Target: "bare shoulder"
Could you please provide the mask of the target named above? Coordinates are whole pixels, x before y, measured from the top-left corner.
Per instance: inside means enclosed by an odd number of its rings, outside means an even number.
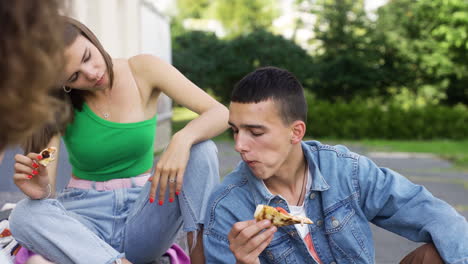
[[[162,67],[165,62],[161,59],[153,55],[149,54],[139,54],[128,59],[129,64],[133,71],[138,73],[142,73],[154,70],[154,68],[158,68],[158,65]]]
[[[157,76],[161,76],[160,73],[164,72],[168,64],[156,56],[149,54],[139,54],[128,59],[129,66],[132,72],[138,79],[143,80],[151,86],[156,86],[158,81]]]
[[[159,58],[158,57],[151,54],[139,54],[134,56],[133,56],[129,58],[129,61],[136,64],[138,63],[142,63],[149,62],[153,60],[159,60]]]

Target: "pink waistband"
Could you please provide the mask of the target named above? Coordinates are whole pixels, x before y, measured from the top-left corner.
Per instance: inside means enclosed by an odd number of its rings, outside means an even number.
[[[72,177],[71,178],[67,186],[68,188],[89,189],[94,189],[100,191],[128,188],[139,186],[141,187],[145,185],[148,180],[150,173],[146,173],[135,177],[118,179],[114,179],[102,182],[85,180],[83,179],[79,179]]]

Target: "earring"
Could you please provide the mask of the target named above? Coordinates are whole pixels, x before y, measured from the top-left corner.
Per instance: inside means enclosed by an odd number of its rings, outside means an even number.
[[[62,86],[63,90],[67,93],[70,93],[72,89],[71,88],[66,86]]]

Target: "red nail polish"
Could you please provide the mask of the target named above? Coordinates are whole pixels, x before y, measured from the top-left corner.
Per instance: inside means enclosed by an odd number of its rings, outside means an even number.
[[[149,177],[148,180],[150,183],[152,181],[152,177]]]
[[[32,168],[38,168],[40,166],[35,163],[34,162],[32,166],[34,167]]]
[[[39,172],[35,170],[33,170],[32,173],[33,175],[37,175]]]
[[[39,160],[41,160],[43,158],[42,155],[38,155],[37,158]]]
[[[169,198],[169,202],[171,203],[174,202],[174,198]]]
[[[176,191],[175,194],[178,195],[179,195],[179,191]]]
[[[154,198],[152,197],[150,197],[149,200],[150,203],[153,203],[154,202]]]
[[[26,176],[30,179],[34,176],[31,175]]]
[[[160,201],[158,202],[161,207],[163,205],[163,201],[162,200],[158,200]]]

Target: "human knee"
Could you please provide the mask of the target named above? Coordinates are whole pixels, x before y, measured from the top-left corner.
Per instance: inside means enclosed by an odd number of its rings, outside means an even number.
[[[429,243],[419,247],[407,255],[400,263],[401,264],[440,264],[444,263],[435,247],[432,243]]]
[[[215,143],[211,140],[207,140],[198,143],[192,146],[191,151],[191,155],[194,155],[198,157],[205,157],[208,159],[213,159],[213,158],[217,160],[217,153],[218,151]]]
[[[26,230],[31,222],[31,214],[30,212],[31,200],[27,199],[25,199],[17,203],[17,204],[11,213],[9,219],[9,227],[13,235],[16,239],[20,239],[22,236],[22,234],[27,232]]]
[[[213,176],[217,175],[219,171],[219,164],[217,154],[217,148],[214,142],[210,140],[208,140],[196,144],[192,146],[190,156],[189,167],[191,167],[187,169],[194,169],[199,168],[203,170],[203,174],[214,174]]]
[[[18,240],[24,240],[21,238],[29,236],[33,232],[35,227],[39,227],[42,226],[42,217],[48,215],[43,213],[36,213],[39,212],[46,212],[45,206],[47,208],[46,200],[38,200],[24,199],[17,204],[11,213],[9,219],[9,226],[12,233],[14,237]]]
[[[210,191],[219,181],[219,164],[217,154],[217,147],[213,141],[208,140],[199,143],[192,146],[190,158],[185,171],[184,186],[185,193],[195,197],[203,197],[205,192],[199,192],[202,190]]]

